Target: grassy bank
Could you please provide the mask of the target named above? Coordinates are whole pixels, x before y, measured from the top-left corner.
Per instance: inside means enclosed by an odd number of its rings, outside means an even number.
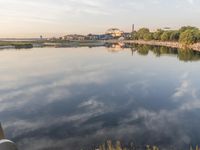
[[[17,42],[13,41],[0,41],[0,47],[5,48],[3,47],[17,48],[15,49],[26,48],[33,48],[33,43],[29,42],[21,42],[15,41]]]
[[[104,46],[105,44],[105,42],[101,41],[93,40],[95,41],[89,40],[85,40],[83,41],[62,41],[58,42],[60,41],[45,42],[44,45],[44,46],[48,46],[61,47],[93,47]]]

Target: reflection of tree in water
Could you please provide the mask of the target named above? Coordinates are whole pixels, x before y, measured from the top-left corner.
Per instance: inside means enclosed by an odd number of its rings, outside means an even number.
[[[125,48],[130,48],[131,50],[132,56],[133,54],[136,50],[138,54],[145,56],[149,54],[150,51],[158,57],[165,55],[177,56],[181,61],[199,61],[200,59],[200,52],[188,49],[182,49],[172,48],[161,46],[142,45],[139,44],[126,44],[121,47],[121,50]],[[116,42],[117,47],[120,49],[120,44],[119,46]],[[110,46],[111,45],[107,45],[108,49]],[[112,45],[113,47],[113,44]]]
[[[151,52],[157,56],[158,57],[162,56],[163,55],[170,55],[175,56],[175,55],[180,59],[178,60],[187,61],[196,61],[200,60],[200,52],[188,49],[182,49],[172,48],[161,46],[157,46],[141,45],[131,45],[136,48],[138,53],[142,55],[148,55],[149,52]]]
[[[141,55],[148,55],[150,48],[148,45],[137,45],[139,46],[135,48],[137,48],[137,52]]]
[[[179,50],[178,53],[179,59],[185,61],[196,61],[200,60],[200,52],[189,50]]]

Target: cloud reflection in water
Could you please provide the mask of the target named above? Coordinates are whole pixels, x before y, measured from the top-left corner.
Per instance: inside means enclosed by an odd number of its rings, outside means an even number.
[[[1,62],[9,64],[7,68],[2,68],[0,81],[1,85],[0,90],[1,95],[0,116],[7,133],[8,137],[16,141],[19,146],[22,150],[63,149],[78,149],[102,142],[107,139],[119,139],[125,142],[133,140],[140,144],[154,144],[159,145],[165,148],[174,145],[178,147],[182,147],[193,142],[197,142],[200,138],[198,130],[200,101],[198,92],[199,88],[198,80],[192,76],[198,73],[199,66],[199,62],[191,63],[184,63],[179,61],[176,57],[166,56],[156,59],[151,52],[145,57],[136,53],[132,56],[128,49],[124,50],[123,53],[108,53],[105,48],[99,48],[91,49],[87,48],[71,49],[54,49],[46,48],[44,49],[34,49],[28,52],[24,51],[1,52],[0,55],[9,55],[9,58],[3,56]],[[4,79],[8,73],[8,80]],[[184,72],[186,68],[189,72]],[[187,122],[193,122],[189,125]]]

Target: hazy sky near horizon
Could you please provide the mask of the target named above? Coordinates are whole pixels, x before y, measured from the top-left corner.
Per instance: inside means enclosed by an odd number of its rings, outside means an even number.
[[[200,22],[199,18],[200,14],[200,0],[0,0],[0,14],[1,18],[0,22],[1,26],[0,31],[0,37],[39,37],[39,35],[43,35],[49,37],[54,35],[57,36],[73,33],[87,34],[88,33],[104,33],[106,29],[113,27],[117,27],[125,31],[130,31],[133,23],[135,24],[136,28],[144,27],[148,27],[151,29],[161,28],[167,26],[174,28],[177,28],[184,25],[191,25],[200,27]]]

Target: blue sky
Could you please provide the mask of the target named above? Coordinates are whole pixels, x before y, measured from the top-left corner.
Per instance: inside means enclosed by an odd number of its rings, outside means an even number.
[[[144,27],[148,27],[153,30],[157,28],[161,28],[167,26],[174,28],[177,28],[184,25],[191,25],[200,27],[200,22],[199,18],[200,14],[200,0],[0,0],[0,14],[1,18],[0,22],[1,26],[0,31],[0,37],[37,37],[41,34],[48,37],[53,36],[58,36],[66,34],[75,33],[87,34],[88,33],[100,33],[105,32],[106,29],[112,27],[117,27],[125,31],[131,31],[131,24],[135,24],[137,28]]]

